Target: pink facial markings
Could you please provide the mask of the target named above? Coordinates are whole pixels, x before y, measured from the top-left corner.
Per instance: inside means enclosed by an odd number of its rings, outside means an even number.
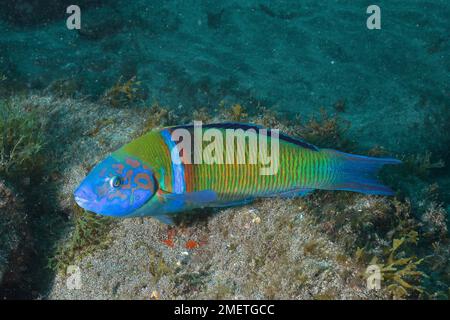
[[[123,193],[118,190],[117,190],[112,193],[111,192],[108,196],[108,199],[112,200],[116,198],[118,198],[122,200],[125,200],[127,198],[126,194]]]
[[[152,188],[152,182],[150,177],[149,174],[145,173],[139,173],[135,175],[134,181],[137,185],[137,187],[138,187],[145,190],[151,190]]]
[[[103,196],[109,191],[109,187],[106,185],[101,185],[96,188],[96,193],[98,197],[102,197]]]
[[[150,198],[154,195],[155,183],[151,169],[146,169],[139,159],[131,158],[131,156],[123,158],[113,155],[109,156],[95,166],[93,168],[74,193],[75,200],[87,210],[103,215],[114,216],[130,216],[143,207]]]
[[[143,164],[139,161],[131,158],[126,158],[124,162],[112,161],[106,166],[102,168],[98,171],[98,175],[102,175],[93,189],[96,199],[96,205],[109,214],[116,212],[132,211],[142,206],[154,193],[155,189],[153,177],[149,167]],[[113,179],[120,177],[120,183],[116,185]]]
[[[120,164],[114,164],[113,167],[123,178],[123,183],[120,188],[120,189],[111,194],[108,198],[110,199],[119,198],[123,200],[127,199],[129,195],[129,203],[132,205],[136,199],[142,198],[144,192],[150,191],[153,195],[154,191],[154,187],[153,182],[151,175],[146,171],[150,170],[148,166],[141,164],[139,161],[129,158],[125,160],[126,165]]]
[[[140,165],[139,161],[129,158],[127,158],[126,161],[127,164],[134,168],[138,168]]]
[[[114,164],[111,166],[115,169],[116,169],[117,174],[122,174],[124,169],[124,165],[119,163],[120,164]]]
[[[122,189],[131,189],[132,187],[132,182],[131,178],[133,175],[133,170],[129,169],[131,170],[128,170],[124,179],[125,184],[122,185]]]

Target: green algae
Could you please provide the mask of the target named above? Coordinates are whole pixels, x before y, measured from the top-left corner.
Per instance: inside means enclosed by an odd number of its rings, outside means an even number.
[[[20,99],[0,100],[0,175],[9,178],[28,178],[35,173],[42,164],[43,159],[42,152],[44,144],[44,140],[41,128],[41,123],[39,114],[31,108],[27,108]]]
[[[55,255],[49,262],[50,267],[60,272],[65,272],[68,266],[73,264],[80,260],[82,257],[102,248],[105,248],[111,240],[109,233],[112,229],[114,224],[114,220],[108,217],[99,216],[88,212],[75,205],[73,206],[73,221],[74,227],[68,239],[57,247]]]
[[[143,241],[139,241],[141,242],[136,243],[134,247],[136,249],[142,246],[146,250],[148,257],[148,264],[147,269],[151,276],[152,276],[152,280],[153,284],[157,284],[160,279],[164,276],[172,275],[174,272],[169,266],[163,256],[161,252],[156,250]]]
[[[418,269],[424,260],[424,258],[419,259],[414,256],[407,256],[399,249],[406,243],[410,243],[417,244],[417,234],[413,234],[407,238],[394,239],[391,247],[387,249],[387,257],[382,261],[378,261],[377,257],[373,258],[370,263],[371,265],[375,264],[379,266],[382,278],[387,290],[391,294],[394,299],[402,299],[413,294],[413,290],[419,293],[424,293],[424,288],[420,285],[421,279],[428,276],[426,274]]]
[[[119,79],[110,89],[106,90],[102,98],[102,101],[115,108],[120,107],[125,107],[137,102],[137,101],[141,100],[142,97],[140,93],[141,87],[141,82],[137,81],[136,77],[132,77],[125,82],[121,76]]]
[[[297,117],[297,121],[298,124],[295,129],[295,133],[307,141],[323,148],[326,147],[343,150],[350,150],[354,147],[354,143],[348,139],[346,134],[352,123],[343,119],[336,114],[329,114],[324,108],[320,108],[318,115],[313,115],[309,120],[304,121],[299,117]]]
[[[147,117],[144,123],[142,130],[139,131],[138,136],[158,127],[167,126],[173,123],[173,113],[169,111],[169,108],[162,106],[157,102],[155,102],[150,106]]]

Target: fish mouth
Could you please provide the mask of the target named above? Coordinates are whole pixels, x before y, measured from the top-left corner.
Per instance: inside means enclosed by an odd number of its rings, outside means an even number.
[[[86,210],[90,210],[90,207],[92,207],[92,199],[88,196],[89,194],[81,187],[79,187],[74,193],[74,199],[77,204],[82,208]]]
[[[75,194],[74,195],[74,199],[78,206],[87,211],[97,214],[103,214],[99,209],[96,203],[91,200],[79,195]]]
[[[75,201],[78,205],[79,206],[84,209],[86,209],[88,201],[88,200],[85,199],[79,196],[75,195],[74,197]]]

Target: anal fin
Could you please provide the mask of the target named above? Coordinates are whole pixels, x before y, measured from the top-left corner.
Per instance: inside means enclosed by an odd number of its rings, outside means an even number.
[[[181,193],[171,193],[164,191],[161,192],[160,195],[165,201],[175,201],[183,203],[193,203],[201,205],[202,204],[207,204],[213,202],[217,200],[217,194],[213,191],[207,190],[202,191],[191,192]]]

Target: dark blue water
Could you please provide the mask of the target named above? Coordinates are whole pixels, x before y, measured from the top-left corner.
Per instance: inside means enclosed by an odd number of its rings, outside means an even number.
[[[252,106],[259,103],[289,114],[298,113],[307,118],[323,107],[331,113],[337,101],[345,101],[344,119],[351,122],[350,134],[363,149],[381,145],[394,154],[432,152],[435,159],[449,160],[449,58],[450,45],[448,32],[450,9],[447,1],[381,1],[381,30],[369,30],[366,26],[368,1],[327,1],[320,4],[314,1],[280,1],[272,4],[259,1],[203,1],[196,3],[189,1],[157,2],[115,0],[102,5],[96,2],[80,2],[82,29],[67,30],[64,0],[53,6],[37,1],[4,2],[0,26],[3,31],[0,41],[0,70],[8,79],[3,83],[13,90],[43,89],[56,81],[69,81],[79,96],[98,97],[120,79],[138,78],[143,90],[143,99],[186,110],[197,107],[215,107],[223,99]]]

